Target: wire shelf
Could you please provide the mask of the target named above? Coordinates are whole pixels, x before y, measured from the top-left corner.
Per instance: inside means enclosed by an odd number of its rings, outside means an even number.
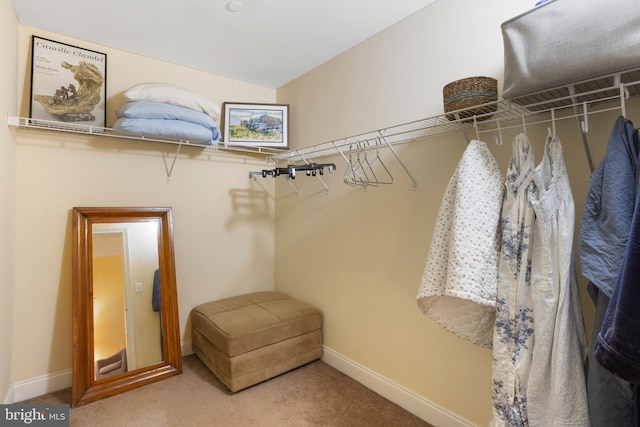
[[[189,146],[203,148],[205,152],[233,152],[271,156],[281,153],[283,149],[279,149],[268,147],[259,147],[227,144],[220,142],[212,144],[208,141],[191,140],[177,137],[149,135],[128,132],[111,128],[91,126],[68,122],[62,122],[12,116],[8,116],[8,125],[27,129],[68,133],[97,136],[103,136],[115,138],[120,138],[129,140],[154,142],[181,146]]]
[[[466,134],[466,130],[482,128],[481,132],[496,131],[509,126],[507,122],[520,121],[532,116],[548,113],[557,120],[611,110],[594,108],[608,101],[620,101],[623,109],[626,98],[640,94],[640,68],[623,73],[617,73],[567,85],[508,100],[501,100],[460,110],[444,113],[433,117],[375,130],[303,148],[291,150],[271,156],[269,160],[276,162],[280,160],[307,162],[317,158],[331,156],[347,151],[352,152],[378,146],[395,145],[454,131],[461,131]],[[555,117],[555,112],[570,111],[561,116]],[[541,121],[548,122],[551,118],[546,118]],[[621,108],[619,103],[615,108]]]
[[[509,122],[519,121],[546,113],[547,117],[532,124],[550,121],[549,112],[555,121],[555,112],[567,112],[556,118],[561,119],[611,110],[601,106],[607,101],[621,101],[615,108],[623,108],[626,99],[640,94],[640,69],[608,75],[507,100],[503,100],[441,114],[431,117],[371,131],[303,148],[286,150],[280,148],[236,145],[221,143],[214,144],[204,141],[194,141],[181,138],[136,134],[110,128],[89,126],[73,123],[9,116],[8,125],[23,128],[119,138],[142,141],[147,141],[186,146],[200,147],[206,152],[220,152],[253,154],[265,156],[266,160],[275,163],[281,160],[307,163],[313,160],[346,152],[355,152],[378,146],[390,148],[395,145],[455,131],[462,131],[467,137],[467,130],[486,132],[509,128]]]

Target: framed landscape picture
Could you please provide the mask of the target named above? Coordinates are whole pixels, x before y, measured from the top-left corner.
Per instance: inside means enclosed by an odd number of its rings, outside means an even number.
[[[71,122],[88,126],[105,127],[106,119],[106,54],[50,40],[36,36],[32,36],[31,86],[30,103],[30,118],[61,122]]]
[[[288,104],[258,104],[225,102],[223,106],[222,117],[223,141],[228,144],[233,145],[258,146],[282,148],[288,148]]]

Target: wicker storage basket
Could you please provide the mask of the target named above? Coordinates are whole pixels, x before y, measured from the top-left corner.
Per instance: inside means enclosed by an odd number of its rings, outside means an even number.
[[[476,116],[480,116],[475,120],[480,121],[490,118],[493,112],[497,111],[497,80],[489,77],[469,77],[449,83],[443,89],[443,93],[444,109],[445,113],[454,112],[459,112],[459,119],[467,119]],[[447,114],[447,120],[456,120],[455,114]],[[492,104],[476,108],[472,108],[488,103]]]

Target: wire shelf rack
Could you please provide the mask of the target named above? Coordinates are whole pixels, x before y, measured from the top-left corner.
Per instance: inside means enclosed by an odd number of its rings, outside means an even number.
[[[531,117],[546,114],[541,120],[532,122],[532,124],[575,117],[614,109],[624,109],[626,98],[640,94],[640,68],[625,72],[613,74],[550,89],[514,99],[497,101],[464,109],[441,114],[431,117],[375,130],[307,147],[282,152],[269,157],[271,161],[276,162],[280,160],[309,162],[315,159],[335,155],[347,151],[352,152],[375,146],[391,146],[445,133],[457,131],[462,131],[469,141],[466,131],[473,130],[483,132],[496,131],[516,125],[510,122],[521,122]],[[606,107],[606,101],[621,101],[613,107]]]
[[[111,128],[91,126],[68,122],[62,122],[12,116],[8,116],[8,122],[9,126],[33,130],[50,131],[75,134],[121,138],[129,140],[154,142],[182,146],[198,147],[209,153],[214,152],[231,152],[271,156],[281,153],[282,149],[275,148],[225,144],[224,142],[212,143],[208,141],[192,140],[176,137],[152,135],[133,133]]]
[[[593,114],[614,109],[621,109],[624,116],[625,101],[629,98],[640,94],[640,68],[612,74],[542,91],[513,99],[497,101],[460,110],[444,113],[424,119],[408,122],[302,148],[293,149],[225,144],[221,142],[214,144],[204,141],[193,141],[187,139],[136,134],[110,128],[89,126],[73,123],[9,116],[7,124],[21,128],[121,138],[132,140],[157,142],[178,145],[178,150],[184,146],[201,147],[205,153],[223,152],[265,156],[266,162],[309,163],[317,159],[344,153],[361,151],[373,147],[387,147],[391,149],[396,145],[450,132],[462,131],[469,141],[468,131],[482,133],[506,129],[532,117],[541,118],[528,123],[534,124]],[[607,102],[615,102],[613,108]]]

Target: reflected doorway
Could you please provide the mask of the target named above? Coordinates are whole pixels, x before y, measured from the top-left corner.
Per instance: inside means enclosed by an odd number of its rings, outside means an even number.
[[[154,278],[153,272],[157,269],[157,223],[140,223],[96,224],[93,229],[93,299],[95,380],[97,380],[157,363],[163,360],[162,351],[160,315],[152,305]],[[145,242],[143,247],[140,242]]]
[[[93,272],[94,358],[96,365],[95,379],[104,378],[136,368],[135,357],[135,329],[127,296],[124,291],[127,289],[125,275],[125,250],[125,231],[105,231],[94,233]]]

